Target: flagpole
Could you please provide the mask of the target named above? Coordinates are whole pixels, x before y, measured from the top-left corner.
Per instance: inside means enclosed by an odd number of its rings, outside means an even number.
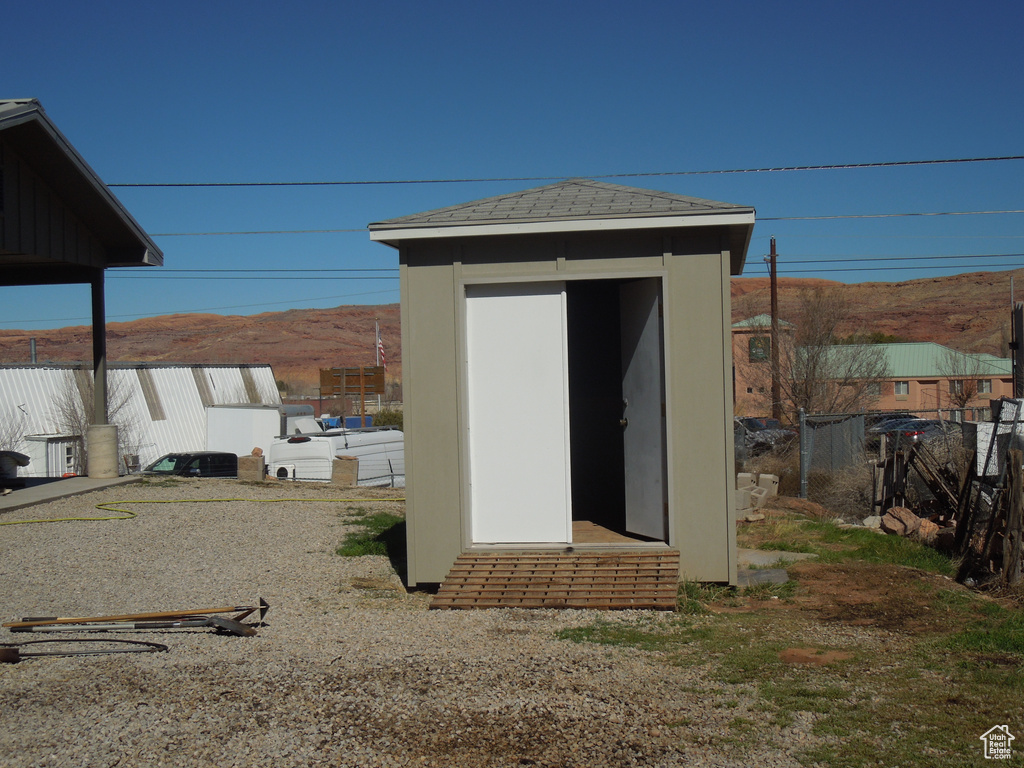
[[[380,358],[381,350],[381,343],[379,327],[379,318],[375,318],[375,356],[376,354],[375,365],[379,367],[381,362]],[[377,403],[378,413],[381,411],[381,395],[378,391],[377,398]]]

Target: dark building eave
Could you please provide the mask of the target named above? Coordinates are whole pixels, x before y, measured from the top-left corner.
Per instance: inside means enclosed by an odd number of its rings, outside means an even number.
[[[90,229],[108,250],[107,267],[162,266],[164,254],[48,117],[40,104],[36,100],[0,101],[0,136],[53,190],[59,190],[61,200],[83,220],[89,222]]]

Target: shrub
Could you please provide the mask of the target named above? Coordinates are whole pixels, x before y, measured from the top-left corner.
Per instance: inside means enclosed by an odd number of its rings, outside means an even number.
[[[379,411],[373,416],[373,422],[374,426],[395,426],[400,430],[404,430],[404,413],[400,410],[387,408]]]

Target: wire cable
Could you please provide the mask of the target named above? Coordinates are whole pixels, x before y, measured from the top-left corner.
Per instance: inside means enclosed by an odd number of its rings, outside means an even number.
[[[758,217],[756,221],[802,221],[917,217],[988,215],[1024,213],[1024,210],[1016,209],[1006,210],[968,211],[883,213],[875,214],[844,214],[813,216],[800,216]],[[319,233],[368,233],[368,227],[358,228],[310,230],[266,230],[164,233],[151,233],[150,237],[222,236],[260,235],[269,234],[287,235]],[[983,237],[994,237],[988,234]]]
[[[288,181],[268,182],[199,182],[177,183],[108,183],[108,187],[154,188],[271,187],[320,186],[351,186],[462,183],[560,181],[575,178],[599,179],[618,178],[642,178],[676,176],[789,172],[798,171],[839,170],[937,165],[1007,161],[1024,159],[1024,155],[965,158],[814,165],[763,167],[758,168],[680,171],[615,173],[596,174],[583,176],[536,176],[375,180]]]

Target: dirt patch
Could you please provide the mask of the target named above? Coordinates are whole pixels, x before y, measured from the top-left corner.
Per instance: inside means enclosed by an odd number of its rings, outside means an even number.
[[[853,654],[839,651],[825,651],[813,648],[788,648],[779,653],[780,661],[791,664],[802,665],[824,666],[831,663],[851,659]]]
[[[796,512],[818,520],[833,519],[836,515],[820,504],[809,500],[782,495],[771,497],[760,511],[770,517],[784,517],[787,513]]]
[[[803,562],[790,567],[788,572],[801,586],[800,592],[789,604],[798,610],[812,613],[824,620],[852,625],[877,627],[881,629],[917,635],[949,631],[963,624],[964,613],[944,609],[936,604],[936,596],[942,590],[967,590],[950,578],[914,569],[891,565],[863,563],[825,564]]]

